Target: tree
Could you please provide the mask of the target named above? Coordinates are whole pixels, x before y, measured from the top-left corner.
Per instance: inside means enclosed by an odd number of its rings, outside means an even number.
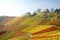
[[[55,12],[57,19],[59,14],[59,9],[55,9]]]
[[[49,18],[50,17],[49,14],[49,9],[45,9],[44,12],[44,16],[45,18]]]
[[[49,11],[49,9],[45,9],[44,12],[44,13],[48,13]]]
[[[49,9],[46,9],[47,14],[49,11]]]
[[[59,7],[59,11],[60,13],[60,9]]]
[[[55,8],[51,8],[50,16],[51,18],[55,16],[54,9]]]
[[[59,10],[60,9],[55,9],[55,13],[56,11],[58,14]]]
[[[60,7],[59,10],[58,19],[60,19]]]
[[[36,13],[36,12],[37,11],[33,12],[32,16],[38,15]]]
[[[31,16],[31,14],[32,13],[28,12],[24,15],[27,16]]]
[[[38,15],[36,16],[40,16],[41,10],[42,9],[37,9],[36,14]]]
[[[41,12],[41,9],[37,9],[37,12]]]
[[[51,12],[54,12],[54,9],[52,7]]]

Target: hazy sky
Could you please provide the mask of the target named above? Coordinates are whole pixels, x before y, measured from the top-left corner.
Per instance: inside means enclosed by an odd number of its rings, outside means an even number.
[[[13,16],[18,16],[24,14],[24,13],[29,11],[30,12],[36,11],[38,8],[44,9],[47,8],[49,9],[54,8],[59,8],[60,6],[60,0],[0,0],[0,15],[4,15]]]

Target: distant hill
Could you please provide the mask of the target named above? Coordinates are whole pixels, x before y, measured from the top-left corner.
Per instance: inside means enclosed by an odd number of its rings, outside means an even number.
[[[15,17],[4,16],[0,16],[0,27],[4,27],[4,24],[8,22],[9,21]]]
[[[1,22],[6,18],[8,18],[8,16],[0,16],[0,22]]]

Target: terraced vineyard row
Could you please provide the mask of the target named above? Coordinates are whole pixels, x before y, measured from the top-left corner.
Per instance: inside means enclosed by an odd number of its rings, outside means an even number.
[[[60,40],[60,36],[52,36],[54,37],[50,37],[38,38],[34,38],[28,40]]]
[[[37,32],[31,35],[38,34],[40,34],[53,31],[56,30],[58,30],[58,28],[55,28],[55,27],[51,25],[52,27],[41,31]]]
[[[47,25],[38,25],[40,26],[33,27],[29,27],[23,30],[23,32],[24,32],[33,33],[31,34],[38,32],[46,29],[51,27],[53,26]]]
[[[0,40],[6,40],[12,37],[16,32],[9,32],[7,35],[3,36]]]
[[[56,31],[47,32],[40,34],[36,34],[32,36],[34,37],[41,37],[53,34],[58,33],[59,33],[59,30],[54,30]]]

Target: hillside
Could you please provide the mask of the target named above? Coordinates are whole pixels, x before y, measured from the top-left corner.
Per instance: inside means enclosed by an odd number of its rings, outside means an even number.
[[[47,18],[41,18],[38,16],[30,17],[26,17],[22,16],[24,17],[17,17],[11,18],[7,18],[2,22],[0,23],[5,25],[1,28],[0,27],[0,32],[1,36],[0,34],[0,40],[39,40],[50,39],[50,37],[54,37],[57,38],[54,36],[56,36],[60,37],[57,35],[60,35],[59,33],[60,33],[59,29],[60,25],[58,24],[60,24],[60,20],[56,19],[56,20],[51,21],[51,19]],[[47,37],[47,38],[46,39],[46,37]],[[52,38],[52,39],[53,39],[54,38]]]

